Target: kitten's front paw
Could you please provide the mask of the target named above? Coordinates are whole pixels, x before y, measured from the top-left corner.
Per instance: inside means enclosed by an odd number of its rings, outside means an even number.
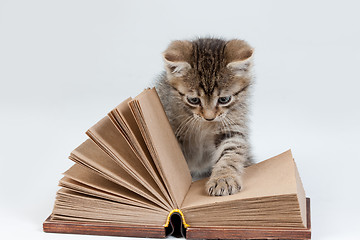
[[[241,190],[241,184],[242,186],[241,178],[239,175],[235,174],[228,174],[230,175],[211,176],[209,180],[206,185],[206,189],[207,189],[209,195],[214,196],[222,196],[231,195],[236,193]]]

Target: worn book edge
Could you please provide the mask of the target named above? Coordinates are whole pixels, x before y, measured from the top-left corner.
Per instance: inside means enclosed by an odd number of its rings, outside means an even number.
[[[270,239],[311,239],[311,226],[310,203],[310,198],[306,198],[306,210],[307,226],[305,229],[293,228],[256,228],[222,227],[194,227],[188,226],[186,229],[186,239],[193,239],[203,238],[214,239]],[[128,225],[109,223],[83,222],[59,221],[53,221],[50,215],[43,224],[43,228],[44,232],[53,233],[83,234],[92,235],[134,237],[166,238],[166,227],[162,226],[156,227],[157,226]],[[180,213],[173,211],[174,215]]]

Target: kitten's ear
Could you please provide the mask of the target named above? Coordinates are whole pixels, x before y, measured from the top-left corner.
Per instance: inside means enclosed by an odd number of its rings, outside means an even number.
[[[238,40],[234,39],[236,40],[231,40],[227,42],[225,49],[225,55],[227,63],[227,68],[231,70],[236,76],[240,76],[246,74],[250,69],[252,65],[253,48],[244,41],[242,40]]]
[[[165,68],[167,72],[168,75],[176,77],[180,77],[184,75],[190,68],[191,70],[191,65],[189,64],[191,57],[192,50],[192,46],[191,42],[187,41],[173,41],[169,46],[165,52],[163,53],[163,57],[165,64]]]

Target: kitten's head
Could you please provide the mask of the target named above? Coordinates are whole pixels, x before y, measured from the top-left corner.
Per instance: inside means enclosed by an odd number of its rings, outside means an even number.
[[[251,82],[251,75],[250,71],[252,66],[251,58],[253,54],[253,50],[244,40],[234,40],[226,41],[219,39],[208,38],[206,39],[198,39],[194,41],[173,41],[163,54],[164,58],[167,77],[169,83],[182,99],[185,107],[197,117],[201,118],[206,121],[219,121],[230,109],[243,101],[241,97]]]

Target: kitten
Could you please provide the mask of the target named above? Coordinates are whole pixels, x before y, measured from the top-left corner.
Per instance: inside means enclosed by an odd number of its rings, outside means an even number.
[[[242,185],[241,176],[244,171],[244,167],[251,165],[250,148],[248,141],[247,115],[248,111],[248,93],[252,80],[251,70],[253,50],[245,41],[239,40],[226,41],[221,39],[209,38],[201,38],[193,41],[173,41],[163,54],[166,72],[162,74],[156,83],[156,88],[175,134],[180,144],[193,178],[205,177],[211,175],[205,187],[209,195],[221,196],[234,194],[240,190]]]

